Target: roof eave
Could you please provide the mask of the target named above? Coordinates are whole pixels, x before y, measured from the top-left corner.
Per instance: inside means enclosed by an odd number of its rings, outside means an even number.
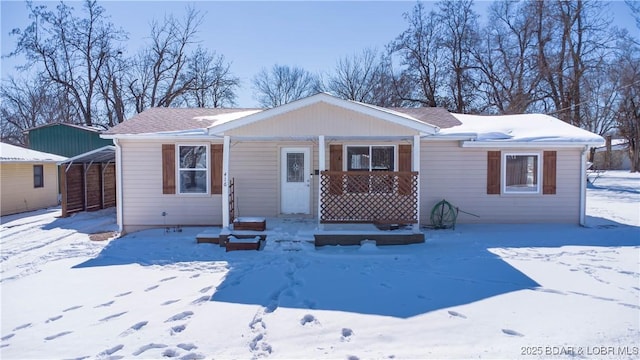
[[[512,141],[508,140],[490,141],[483,141],[463,140],[461,143],[461,147],[466,148],[573,148],[594,147],[600,144],[600,142],[590,141],[579,142],[575,141]]]

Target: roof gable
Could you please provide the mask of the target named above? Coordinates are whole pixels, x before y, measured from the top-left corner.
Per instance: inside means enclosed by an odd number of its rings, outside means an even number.
[[[320,93],[299,100],[244,117],[229,122],[218,124],[214,124],[209,127],[209,134],[222,135],[231,130],[252,124],[297,110],[317,104],[324,103],[372,117],[398,125],[406,127],[416,131],[421,134],[434,134],[440,129],[436,126],[417,119],[409,115],[392,110],[348,100],[344,100],[325,93]]]

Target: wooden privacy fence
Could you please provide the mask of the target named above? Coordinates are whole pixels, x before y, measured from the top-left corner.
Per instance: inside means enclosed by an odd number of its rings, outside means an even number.
[[[409,224],[418,222],[418,172],[366,171],[322,171],[321,176],[321,187],[320,222],[327,223],[356,222],[402,223]]]
[[[64,164],[60,166],[61,193],[62,195],[62,217],[65,217],[72,213],[83,211],[91,211],[111,207],[116,205],[116,187],[115,164],[111,163],[104,163],[89,164],[79,163],[77,164]]]

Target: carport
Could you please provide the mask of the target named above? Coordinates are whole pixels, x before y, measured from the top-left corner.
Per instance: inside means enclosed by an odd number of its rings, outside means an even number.
[[[83,211],[93,211],[115,206],[116,202],[115,146],[104,146],[104,147],[81,154],[59,163],[60,167],[60,176],[62,217],[66,217],[73,213]]]

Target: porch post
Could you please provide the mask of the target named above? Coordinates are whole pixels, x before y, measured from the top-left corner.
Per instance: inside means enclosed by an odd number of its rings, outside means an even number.
[[[318,156],[319,162],[318,167],[319,171],[318,182],[318,206],[317,210],[318,228],[319,230],[323,230],[323,224],[320,222],[321,218],[322,192],[322,172],[325,171],[326,163],[325,154],[326,156],[325,145],[325,139],[324,135],[319,135],[319,150]]]
[[[223,144],[223,165],[222,170],[223,174],[222,199],[222,228],[229,227],[230,222],[229,215],[230,215],[229,210],[229,168],[230,136],[226,135],[225,134]]]
[[[420,202],[421,198],[420,194],[421,192],[420,185],[421,181],[420,166],[421,168],[420,159],[420,151],[421,153],[420,144],[420,134],[414,136],[413,145],[413,149],[412,170],[418,172],[417,195],[418,206],[417,207],[417,222],[413,226],[413,231],[419,231],[420,225]]]

